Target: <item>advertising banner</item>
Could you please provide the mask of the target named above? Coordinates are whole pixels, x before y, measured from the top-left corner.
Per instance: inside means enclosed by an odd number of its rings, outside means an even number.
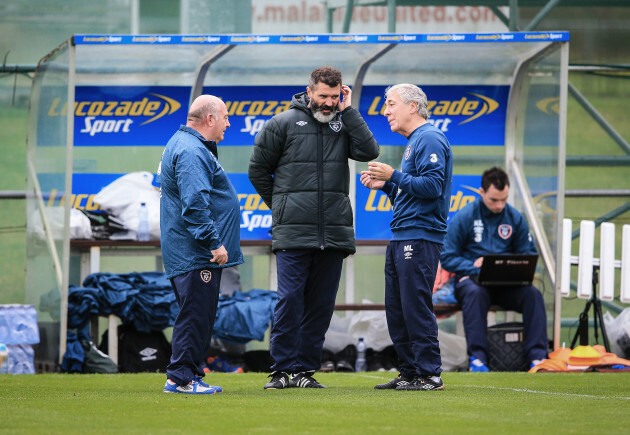
[[[74,140],[75,146],[164,146],[165,142],[181,124],[185,124],[190,91],[189,87],[173,86],[147,87],[77,86],[76,91]],[[446,133],[451,145],[504,145],[505,121],[509,86],[422,86],[428,98],[430,122]],[[227,105],[231,128],[220,146],[253,146],[255,135],[271,117],[288,109],[293,95],[305,91],[306,86],[223,86],[205,88],[204,92],[219,96]],[[391,132],[387,120],[383,115],[385,108],[384,92],[387,86],[364,86],[362,92],[359,109],[381,145],[403,145],[407,142],[401,135]],[[55,97],[47,105],[47,116],[61,116],[65,114],[65,105],[60,97]]]
[[[164,146],[166,141],[186,118],[190,88],[178,86],[140,87],[80,86],[76,88],[75,119],[75,147],[138,146]],[[431,121],[445,132],[452,145],[503,145],[505,116],[509,86],[425,86],[424,89],[428,96]],[[305,90],[303,86],[227,86],[223,87],[204,88],[204,92],[220,96],[227,104],[231,127],[221,146],[253,146],[255,135],[272,116],[288,109],[292,95]],[[377,240],[390,239],[389,224],[392,212],[388,198],[381,191],[370,191],[362,186],[357,177],[356,210],[356,239]],[[245,173],[231,173],[230,177],[238,193],[241,209],[241,239],[270,239],[271,213],[254,189]],[[405,140],[401,135],[391,132],[386,119],[383,115],[385,86],[365,86],[362,91],[360,110],[380,143],[384,145],[405,145]],[[93,198],[101,189],[123,174],[90,173],[74,173],[73,180],[72,206],[90,211],[99,210]],[[477,196],[480,176],[455,175],[451,201],[451,215]],[[43,109],[51,117],[65,115],[65,106],[61,96],[55,96],[47,101]],[[63,199],[63,192],[51,191],[46,201],[48,206],[59,205]]]
[[[361,183],[357,174],[356,210],[355,231],[357,240],[387,240],[391,239],[390,223],[392,216],[392,207],[388,197],[381,191],[368,190]],[[258,240],[271,239],[271,230],[272,226],[271,213],[249,181],[247,173],[232,173],[229,177],[237,192],[241,213],[241,240]],[[94,200],[95,195],[103,188],[125,174],[106,173],[108,174],[73,174],[73,182],[72,207],[98,213],[100,207]],[[481,179],[481,175],[454,175],[453,180],[449,219],[460,209],[477,198]],[[45,199],[47,206],[58,206],[63,204],[65,200],[63,193],[51,188]],[[43,174],[39,176],[43,190],[48,191],[48,185],[54,185],[54,177]],[[155,175],[153,184],[157,186]]]
[[[420,86],[427,96],[428,106],[429,122],[444,132],[451,145],[504,145],[506,115],[509,92],[509,86],[489,86],[477,85],[437,86]],[[385,94],[386,86],[364,86],[361,94],[360,111],[380,145],[406,145],[406,139],[400,134],[391,132],[390,127],[384,114],[385,110]]]
[[[356,210],[355,232],[357,240],[387,240],[391,239],[390,223],[393,216],[392,204],[386,194],[379,190],[371,190],[364,187],[359,181],[360,175],[357,175]],[[449,212],[449,219],[464,206],[473,201],[479,196],[479,188],[481,184],[481,175],[454,175],[453,179]]]

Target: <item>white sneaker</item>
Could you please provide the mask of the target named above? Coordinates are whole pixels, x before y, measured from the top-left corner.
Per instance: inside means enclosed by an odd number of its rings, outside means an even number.
[[[186,386],[180,386],[168,378],[164,387],[163,392],[168,393],[200,394],[213,394],[220,393],[223,391],[221,387],[217,386],[211,386],[202,381],[200,377],[196,377],[190,381]]]

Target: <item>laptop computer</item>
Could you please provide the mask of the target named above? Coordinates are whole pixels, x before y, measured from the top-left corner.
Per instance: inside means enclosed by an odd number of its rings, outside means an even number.
[[[531,285],[535,274],[538,255],[534,254],[493,254],[489,255],[485,255],[477,281],[480,285],[487,286],[518,286]]]

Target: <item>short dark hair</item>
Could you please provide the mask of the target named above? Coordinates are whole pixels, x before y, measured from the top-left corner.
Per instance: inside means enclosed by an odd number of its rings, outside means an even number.
[[[342,75],[340,71],[332,67],[321,67],[312,71],[309,82],[309,86],[312,90],[321,82],[325,84],[330,87],[335,87],[342,84]]]
[[[490,188],[491,185],[494,185],[497,190],[501,191],[505,189],[505,187],[510,185],[508,176],[506,172],[502,169],[495,166],[483,172],[481,183],[481,187],[486,191]]]

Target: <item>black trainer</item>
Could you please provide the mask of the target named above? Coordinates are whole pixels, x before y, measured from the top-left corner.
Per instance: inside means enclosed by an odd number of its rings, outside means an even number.
[[[412,391],[427,390],[427,391],[434,390],[444,390],[444,384],[440,376],[422,376],[418,377],[415,377],[411,382],[397,386],[396,390]]]
[[[396,378],[395,378],[388,382],[383,384],[379,384],[374,387],[376,389],[396,389],[400,385],[408,384],[408,383],[412,382],[413,378],[407,377],[405,377],[401,375],[400,375]]]
[[[278,371],[273,371],[268,377],[272,378],[264,387],[264,389],[283,389],[289,387],[289,376],[286,372]]]
[[[307,388],[327,388],[327,387],[317,382],[312,376],[315,372],[303,372],[292,375],[289,385],[290,387]]]

